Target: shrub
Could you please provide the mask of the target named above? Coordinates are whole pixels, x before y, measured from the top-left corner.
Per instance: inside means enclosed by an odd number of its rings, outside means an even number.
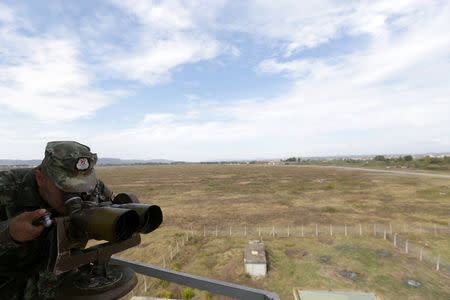
[[[327,206],[323,211],[327,213],[333,213],[337,212],[336,208]]]
[[[172,298],[173,296],[171,292],[163,289],[164,290],[162,290],[158,293],[158,297],[168,299]]]
[[[406,161],[412,161],[413,159],[414,158],[410,155],[407,155],[402,158]]]
[[[167,285],[167,281],[166,280],[158,279],[158,283],[163,287],[166,287]]]
[[[189,288],[186,288],[182,290],[181,295],[182,299],[189,299],[193,298],[195,294],[193,289]]]

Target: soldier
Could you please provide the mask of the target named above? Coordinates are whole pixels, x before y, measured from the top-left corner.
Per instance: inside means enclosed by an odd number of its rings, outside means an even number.
[[[97,179],[93,168],[97,161],[97,154],[91,153],[89,147],[73,141],[56,141],[47,143],[44,160],[38,167],[31,169],[16,169],[8,171],[0,172],[0,299],[49,299],[54,298],[58,277],[52,273],[45,271],[49,253],[49,243],[46,237],[47,231],[43,225],[35,226],[31,223],[49,211],[54,217],[68,214],[68,210],[64,203],[63,197],[64,193],[95,193],[103,196],[108,200],[112,198],[112,192],[101,180]]]

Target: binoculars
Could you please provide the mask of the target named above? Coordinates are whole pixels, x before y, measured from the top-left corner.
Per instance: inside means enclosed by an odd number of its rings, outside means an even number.
[[[140,233],[147,234],[157,229],[163,220],[162,212],[159,206],[155,205],[139,203],[139,201],[133,193],[122,193],[117,195],[110,201],[104,201],[97,196],[82,194],[64,194],[64,203],[69,210],[69,223],[67,229],[68,237],[74,240],[84,240],[88,239],[105,240],[111,242],[121,241],[129,239],[135,233]]]

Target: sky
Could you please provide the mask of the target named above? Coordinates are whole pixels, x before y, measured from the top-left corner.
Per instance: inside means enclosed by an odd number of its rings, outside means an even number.
[[[164,159],[190,161],[275,158],[340,155],[450,152],[450,2],[434,0],[345,1],[255,0],[242,1],[210,0],[170,1],[118,0],[82,1],[0,1],[0,159],[42,159],[47,141],[74,140],[87,145],[101,157],[128,159]]]

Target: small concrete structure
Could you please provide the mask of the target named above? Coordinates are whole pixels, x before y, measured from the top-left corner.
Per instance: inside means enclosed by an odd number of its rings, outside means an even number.
[[[244,259],[245,268],[245,272],[253,276],[258,277],[264,277],[267,271],[267,267],[266,254],[264,248],[264,244],[258,240],[250,240],[248,244],[245,246]]]

